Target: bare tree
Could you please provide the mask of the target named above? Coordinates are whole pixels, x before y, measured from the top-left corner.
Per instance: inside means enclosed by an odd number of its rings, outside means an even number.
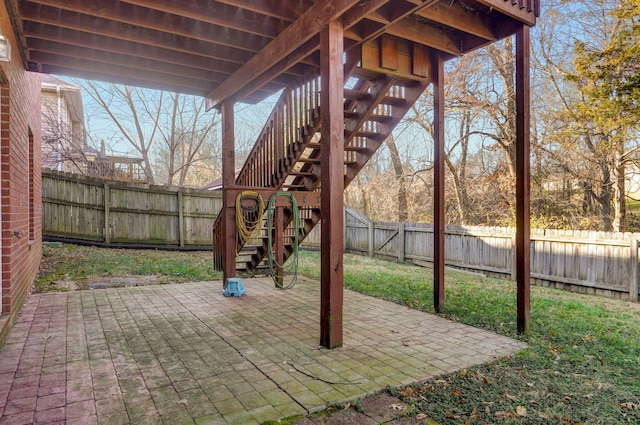
[[[172,93],[167,95],[165,103],[167,107],[163,114],[166,118],[167,124],[159,127],[159,135],[161,142],[156,153],[156,162],[159,171],[164,177],[166,185],[172,185],[183,186],[189,181],[188,177],[193,168],[198,168],[199,163],[220,164],[219,149],[216,153],[215,145],[217,141],[215,134],[215,130],[220,121],[216,112],[206,115],[204,102],[193,97]],[[211,171],[216,174],[220,167],[210,167]]]
[[[73,128],[73,124],[65,119],[61,119],[59,109],[56,104],[44,98],[41,104],[42,152],[42,159],[43,167],[63,171],[83,173],[85,169],[84,165],[86,158],[84,158],[84,132]]]
[[[118,131],[112,131],[113,137],[106,142],[113,148],[119,143],[125,144],[129,152],[141,158],[149,183],[153,184],[161,181],[165,184],[182,186],[190,181],[190,173],[197,168],[201,171],[209,169],[209,176],[200,176],[198,182],[215,180],[219,167],[197,167],[198,163],[218,164],[220,159],[216,155],[216,148],[211,146],[217,144],[216,127],[219,122],[216,112],[206,113],[204,107],[204,100],[190,96],[111,84],[107,85],[83,80],[82,85],[96,105],[95,121],[102,120],[97,125],[104,126],[106,121]]]

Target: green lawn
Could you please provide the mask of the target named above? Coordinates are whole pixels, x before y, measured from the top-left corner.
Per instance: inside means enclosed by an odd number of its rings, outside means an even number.
[[[530,334],[520,338],[529,343],[529,348],[508,359],[504,359],[461,372],[436,378],[408,389],[392,389],[393,394],[401,394],[406,401],[410,401],[416,413],[422,412],[443,424],[475,424],[492,423],[517,424],[640,424],[640,304],[569,293],[540,287],[531,287],[532,322]],[[445,309],[443,317],[516,338],[516,283],[459,272],[447,271]],[[349,289],[433,313],[433,300],[431,270],[413,266],[348,255],[345,259],[345,284]],[[305,253],[300,263],[304,273],[318,278],[319,253]]]
[[[640,304],[569,293],[538,287],[531,288],[532,322],[530,333],[523,337],[516,336],[516,302],[515,283],[460,272],[446,271],[446,296],[444,317],[526,341],[530,347],[511,358],[507,358],[405,388],[389,388],[392,394],[398,395],[411,404],[409,411],[415,415],[423,412],[441,424],[640,424]],[[220,273],[212,271],[210,253],[180,253],[160,251],[107,250],[66,245],[61,248],[44,248],[43,272],[35,285],[43,290],[50,289],[57,278],[85,279],[101,275],[121,276],[141,274],[158,274],[164,283],[220,279]],[[345,285],[350,289],[424,311],[433,312],[431,269],[349,255],[345,255]],[[319,252],[301,252],[300,272],[312,278],[319,278]]]

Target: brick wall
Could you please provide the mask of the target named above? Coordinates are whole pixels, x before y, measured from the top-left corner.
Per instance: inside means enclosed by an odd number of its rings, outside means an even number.
[[[0,27],[4,36],[12,41],[12,62],[0,62],[0,182],[2,266],[2,314],[0,318],[0,346],[20,310],[26,296],[30,290],[41,260],[41,179],[40,116],[40,77],[36,74],[26,72],[15,41],[4,2],[0,2]]]

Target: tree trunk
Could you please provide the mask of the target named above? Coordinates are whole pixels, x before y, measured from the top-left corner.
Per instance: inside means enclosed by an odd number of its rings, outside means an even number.
[[[614,163],[612,167],[612,181],[615,182],[614,187],[614,207],[613,230],[616,232],[626,232],[626,212],[625,165],[622,157],[622,153],[618,149],[615,154]]]
[[[404,177],[404,169],[395,141],[394,137],[391,133],[385,141],[389,149],[396,179],[398,196],[398,222],[406,222],[408,219],[408,213],[407,190]]]
[[[609,165],[607,161],[603,159],[600,161],[601,179],[600,183],[601,187],[601,192],[598,198],[600,206],[600,223],[601,231],[613,231],[613,223],[611,211],[613,196],[613,185],[611,179],[611,173]]]

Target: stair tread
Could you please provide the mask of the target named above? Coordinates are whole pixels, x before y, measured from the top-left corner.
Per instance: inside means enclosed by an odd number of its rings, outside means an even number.
[[[397,107],[402,106],[406,104],[406,100],[403,98],[393,97],[389,96],[385,96],[382,100],[381,103],[387,105],[395,106]]]
[[[383,122],[388,121],[392,119],[392,117],[388,115],[373,114],[368,117],[367,121]],[[354,119],[359,118],[362,114],[356,111],[344,111],[344,116],[348,119]]]
[[[312,172],[298,171],[292,171],[288,173],[290,174],[288,175],[299,176],[313,176],[316,174]]]
[[[371,95],[368,91],[351,89],[344,89],[344,96],[346,99],[353,100],[361,100],[366,99],[371,97]]]
[[[355,152],[363,151],[367,151],[369,148],[365,146],[352,146],[346,145],[348,146],[344,146],[344,150],[347,151],[357,151]],[[308,146],[316,149],[320,149],[322,144],[318,143],[310,143]],[[315,173],[306,173],[308,176],[308,174],[312,174],[313,175]],[[289,174],[293,174],[295,173],[291,173]]]

